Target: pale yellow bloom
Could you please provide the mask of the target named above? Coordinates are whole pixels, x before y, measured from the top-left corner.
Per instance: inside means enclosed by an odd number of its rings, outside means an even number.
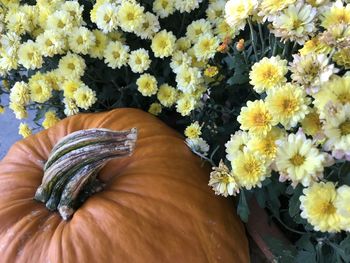
[[[152,103],[149,108],[148,112],[156,116],[160,114],[162,112],[162,108],[161,104],[157,103]]]
[[[21,105],[25,105],[29,104],[30,101],[30,97],[29,88],[28,84],[22,81],[20,82],[16,82],[12,88],[10,94],[10,101],[13,102],[17,103]]]
[[[142,48],[135,50],[130,53],[129,62],[128,62],[131,69],[134,73],[142,73],[148,69],[151,63],[151,61],[149,57],[148,51]]]
[[[22,136],[24,138],[26,138],[30,136],[31,134],[32,136],[32,132],[29,126],[27,125],[29,124],[24,123],[20,123],[19,128],[18,134]]]
[[[117,10],[117,16],[119,20],[119,24],[123,31],[128,32],[136,32],[141,27],[143,22],[144,22],[144,7],[137,3],[127,2],[129,1],[123,1],[120,5]]]
[[[88,110],[97,100],[96,96],[96,92],[91,89],[87,86],[83,84],[75,91],[73,96],[75,102],[78,107],[83,109]]]
[[[176,110],[183,116],[188,116],[191,112],[191,111],[195,109],[196,104],[196,100],[189,94],[183,94],[178,100],[176,104]]]
[[[198,138],[200,137],[202,133],[201,131],[201,127],[198,122],[193,122],[195,123],[192,123],[188,126],[187,126],[184,132],[185,136],[188,138],[193,139]]]
[[[30,69],[36,69],[41,67],[43,63],[43,59],[40,51],[38,45],[31,40],[28,40],[28,41],[24,43],[19,47],[18,54],[18,59],[19,63],[23,65],[25,68]]]
[[[59,62],[59,66],[58,67],[59,73],[67,79],[74,79],[79,78],[84,75],[85,69],[86,67],[85,60],[81,57],[79,55],[68,52],[66,56],[62,57]]]
[[[158,88],[157,85],[157,81],[155,77],[147,73],[145,73],[138,78],[136,82],[138,89],[138,90],[143,96],[147,96],[149,97],[157,93]]]
[[[129,56],[128,51],[129,53],[129,46],[125,45],[118,41],[114,41],[116,42],[110,42],[107,46],[104,52],[104,60],[107,65],[113,69],[120,68],[123,66],[127,65],[128,60]]]
[[[156,34],[152,40],[151,48],[154,53],[155,57],[163,58],[166,57],[170,56],[173,52],[175,48],[175,44],[176,38],[173,34],[174,33],[163,30]]]
[[[169,15],[173,14],[175,10],[175,6],[174,5],[175,1],[171,0],[155,0],[153,3],[153,10],[160,18],[164,18],[169,16]]]
[[[95,36],[88,28],[84,27],[76,27],[71,30],[71,31],[68,37],[69,48],[74,52],[78,54],[81,54],[86,55],[91,47],[95,45],[95,40],[96,42]]]
[[[159,101],[162,105],[166,107],[170,107],[176,102],[177,98],[177,92],[175,88],[165,83],[166,84],[162,84],[159,88],[159,90],[157,94],[157,97]]]
[[[54,111],[49,111],[45,113],[45,118],[43,122],[42,123],[43,128],[46,129],[47,129],[53,126],[57,123],[58,123],[60,119],[59,119]]]

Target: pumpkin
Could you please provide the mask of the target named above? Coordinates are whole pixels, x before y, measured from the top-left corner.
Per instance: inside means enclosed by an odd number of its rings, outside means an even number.
[[[136,109],[118,109],[105,113],[81,114],[65,119],[53,127],[16,143],[0,163],[0,254],[1,262],[48,262],[53,263],[98,262],[249,262],[248,246],[244,229],[239,219],[233,212],[232,200],[215,196],[207,185],[209,170],[198,157],[191,153],[180,135],[153,116]],[[110,160],[99,173],[99,180],[105,184],[103,190],[88,197],[69,220],[63,220],[59,213],[51,211],[41,202],[34,200],[38,187],[43,184],[44,164],[49,158],[53,148],[64,137],[77,131],[94,128],[102,128],[118,131],[125,131],[135,127],[138,131],[138,138],[132,156]]]

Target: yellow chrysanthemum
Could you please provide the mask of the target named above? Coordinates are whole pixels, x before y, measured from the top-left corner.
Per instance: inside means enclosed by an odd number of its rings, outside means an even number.
[[[322,125],[319,114],[314,109],[310,111],[301,122],[301,126],[306,135],[314,136],[322,132]]]
[[[176,50],[179,51],[186,52],[191,46],[191,41],[186,37],[182,37],[178,39],[177,38],[175,45],[176,46]]]
[[[60,74],[66,78],[67,79],[74,79],[79,78],[84,75],[85,70],[86,66],[85,62],[83,58],[76,54],[73,54],[69,52],[68,54],[60,59],[58,69]]]
[[[78,88],[82,86],[83,84],[83,82],[81,80],[77,79],[72,79],[64,81],[61,87],[64,93],[64,96],[67,98],[72,99],[74,98],[74,94]]]
[[[84,6],[79,4],[79,2],[75,1],[64,1],[62,5],[60,6],[61,10],[67,11],[73,19],[73,22],[74,26],[81,26],[83,23],[83,19],[82,14],[84,7]]]
[[[90,57],[95,58],[101,59],[103,58],[104,50],[105,50],[108,43],[108,38],[104,33],[99,30],[96,29],[91,32],[93,33],[95,37],[95,41],[94,45],[91,46],[88,53],[89,53]]]
[[[300,208],[302,209],[301,217],[306,219],[314,228],[316,231],[327,232],[338,232],[341,230],[340,217],[335,206],[335,202],[337,194],[335,186],[332,182],[323,183],[325,182],[319,182],[321,183],[316,183],[309,187],[303,190],[303,194],[300,198],[301,204]]]
[[[209,34],[205,34],[200,37],[199,38],[197,42],[194,46],[194,53],[196,57],[199,61],[206,61],[214,57],[216,53],[216,50],[220,43],[218,38]]]
[[[348,47],[346,48],[341,49],[334,54],[333,57],[334,63],[335,61],[337,65],[342,66],[347,70],[350,69],[350,48]]]
[[[142,73],[148,69],[151,63],[151,61],[149,57],[148,51],[142,48],[135,50],[130,53],[129,61],[129,65],[131,69],[134,73]]]
[[[195,123],[192,123],[188,126],[186,128],[184,132],[185,136],[190,139],[200,138],[198,137],[200,137],[202,133],[201,131],[201,127],[198,122],[193,122]]]
[[[58,69],[51,71],[45,73],[44,76],[49,86],[54,90],[60,90],[60,86],[59,86],[64,79],[59,73]]]
[[[28,41],[24,43],[19,47],[18,54],[18,59],[19,63],[23,65],[25,68],[30,69],[36,69],[41,67],[43,63],[43,59],[40,51],[38,45],[31,40],[28,40]]]
[[[105,63],[110,67],[114,69],[116,68],[120,68],[123,66],[127,65],[128,60],[129,56],[128,51],[129,53],[129,46],[125,45],[118,41],[114,41],[116,42],[110,42],[107,46],[104,52]]]
[[[291,134],[287,137],[278,141],[278,146],[276,158],[276,167],[280,175],[281,180],[290,180],[294,186],[300,183],[304,186],[309,186],[323,176],[323,171],[327,161],[325,153],[321,153],[311,140],[306,138],[305,134],[299,132],[296,134]]]
[[[321,25],[325,28],[327,29],[332,26],[336,25],[345,24],[350,25],[350,3],[345,6],[344,6],[342,1],[338,0],[333,4],[333,5],[324,12],[322,17],[321,20]]]
[[[96,94],[96,92],[94,91],[84,84],[83,83],[74,93],[74,100],[77,106],[80,108],[87,110],[97,101]]]
[[[34,78],[32,77],[29,81],[29,85],[31,100],[38,103],[43,103],[49,100],[52,96],[52,89],[48,82],[46,80],[44,76],[39,76],[38,78]]]
[[[230,196],[235,196],[238,192],[239,194],[239,186],[234,176],[234,175],[224,163],[221,159],[218,167],[213,167],[213,170],[210,174],[210,179],[208,185],[212,187],[212,188],[215,192],[216,195],[221,195],[225,197]]]
[[[248,101],[246,107],[242,107],[240,114],[237,119],[240,124],[241,124],[240,128],[243,130],[248,130],[252,135],[257,136],[266,136],[269,131],[271,130],[272,126],[276,124],[273,120],[273,118],[266,104],[261,100],[254,101]]]
[[[236,34],[238,33],[236,29],[236,28],[231,27],[226,21],[225,19],[220,19],[217,23],[215,29],[214,27],[214,32],[215,36],[217,36],[221,42],[224,42],[226,38],[227,39],[233,39]]]
[[[136,82],[138,89],[139,92],[144,96],[151,96],[157,93],[158,88],[157,87],[157,81],[155,77],[147,73],[145,73],[138,78]]]
[[[176,103],[176,110],[183,116],[188,116],[191,112],[191,111],[195,109],[196,104],[196,100],[189,94],[182,94]]]
[[[144,20],[144,7],[139,4],[135,2],[133,3],[134,2],[123,1],[118,8],[117,15],[119,22],[120,26],[124,32],[133,32],[138,30],[141,26]]]
[[[9,107],[14,113],[17,120],[18,119],[24,119],[28,117],[28,113],[25,107],[21,104],[13,102],[10,102]]]
[[[22,81],[20,82],[16,82],[14,86],[12,88],[10,92],[10,101],[13,102],[26,106],[30,101],[30,97],[29,88],[28,84]]]
[[[231,162],[232,170],[234,174],[236,179],[241,187],[243,187],[249,190],[255,187],[261,187],[261,183],[265,180],[266,177],[270,176],[270,172],[269,165],[259,154],[252,152],[246,149],[245,148],[242,152],[238,152],[234,158]]]
[[[247,146],[251,151],[256,152],[260,154],[267,159],[271,161],[275,159],[277,151],[277,146],[276,141],[281,138],[283,134],[282,130],[276,127],[273,127],[271,131],[265,136],[261,137],[253,136],[251,138],[248,142]]]
[[[238,152],[243,152],[244,148],[247,146],[250,139],[250,137],[248,133],[243,131],[238,131],[234,133],[236,134],[232,134],[229,141],[225,144],[226,152],[226,159],[230,161],[232,161],[235,157]]]
[[[289,83],[269,91],[265,101],[268,108],[273,117],[274,121],[280,123],[287,129],[294,127],[302,120],[309,111],[309,106],[310,101],[306,94],[305,90],[299,86]]]
[[[95,36],[88,28],[84,27],[76,27],[71,30],[71,31],[68,37],[68,41],[70,50],[76,53],[86,55],[91,47],[94,46],[95,42]]]
[[[236,0],[230,0],[226,3],[225,8],[225,18],[227,22],[230,26],[239,29],[237,30],[241,30],[245,28],[247,18],[252,15],[256,9],[258,2],[255,0],[238,1]]]
[[[225,1],[221,1],[214,1],[210,3],[206,11],[206,13],[207,17],[210,22],[215,24],[216,23],[224,17]]]
[[[62,32],[63,35],[69,34],[74,25],[73,22],[73,18],[68,11],[61,10],[57,10],[52,14],[49,15],[46,22],[46,29],[51,29],[53,30]]]
[[[60,119],[59,119],[54,111],[49,111],[45,113],[45,118],[42,123],[43,128],[46,129],[47,129],[53,126],[57,123],[58,123]]]
[[[90,18],[93,23],[96,23],[96,21],[99,16],[98,17],[97,12],[100,6],[102,5],[111,2],[108,0],[96,0],[94,5],[90,12]]]
[[[28,136],[32,135],[32,131],[28,125],[29,124],[24,123],[20,123],[19,128],[18,134],[22,136],[23,138],[27,138]]]
[[[165,83],[166,84],[162,84],[159,88],[159,90],[157,94],[157,97],[159,101],[162,105],[166,107],[170,107],[176,102],[177,98],[177,92],[175,88]]]
[[[312,53],[321,54],[325,54],[325,55],[329,54],[332,50],[332,48],[325,43],[326,42],[320,40],[320,38],[316,36],[316,37],[313,38],[307,41],[304,45],[299,51],[302,56]]]
[[[37,37],[36,41],[41,52],[43,56],[46,56],[51,57],[58,54],[62,54],[66,47],[66,45],[65,40],[63,36],[59,31],[55,30],[46,30],[41,34]]]
[[[161,104],[157,103],[152,103],[149,108],[148,112],[156,116],[157,116],[162,112],[162,108]]]
[[[282,59],[278,56],[269,58],[265,57],[261,60],[253,65],[249,75],[250,79],[250,84],[252,84],[255,91],[261,93],[271,89],[282,84],[286,82],[285,76],[288,71],[287,65],[287,61]]]
[[[201,0],[175,0],[175,9],[179,11],[180,13],[184,13],[185,12],[189,13],[194,10],[198,8],[199,7],[199,3],[203,1]]]
[[[174,36],[172,32],[169,32],[165,30],[162,30],[156,34],[152,40],[151,48],[154,53],[155,57],[163,58],[169,56],[174,52],[175,46],[176,37]]]
[[[171,0],[155,0],[153,3],[153,10],[160,18],[164,18],[169,16],[169,15],[173,14],[175,10],[175,6],[174,5],[175,1]]]
[[[76,114],[79,113],[79,109],[74,100],[75,99],[70,99],[66,98],[62,100],[64,101],[63,102],[65,106],[64,112],[66,116],[71,116]]]
[[[337,211],[341,217],[341,226],[342,230],[350,231],[350,187],[347,185],[343,185],[337,189],[337,194],[335,202],[335,206],[337,210]]]
[[[98,1],[95,5],[92,11],[91,16],[93,20],[92,21],[96,23],[97,27],[103,31],[105,33],[111,32],[116,29],[117,29],[118,25],[118,10],[117,6],[113,3],[108,3],[110,2],[105,1],[105,3],[97,3],[102,1]]]
[[[267,20],[272,21],[275,15],[280,11],[286,8],[288,5],[293,4],[297,1],[295,0],[286,0],[282,1],[278,0],[262,0],[259,7],[260,11],[259,11],[258,15],[264,18],[264,20],[269,19]]]
[[[205,34],[213,35],[212,34],[212,28],[210,22],[205,20],[206,19],[199,19],[201,20],[197,20],[193,21],[190,25],[188,25],[186,33],[186,38],[192,42],[190,43],[196,43],[199,38],[200,37]]]
[[[313,95],[314,99],[313,103],[319,111],[322,119],[325,116],[326,112],[325,106],[331,103],[335,105],[338,104],[344,105],[350,102],[350,76],[343,77],[335,76],[329,81],[322,86],[319,92]]]
[[[195,67],[191,67],[183,66],[181,68],[180,66],[176,75],[177,88],[183,92],[186,93],[190,93],[194,92],[197,87],[197,86],[201,84],[203,80],[199,69]]]
[[[156,17],[153,13],[147,12],[144,14],[144,18],[143,21],[141,25],[137,30],[136,28],[135,34],[139,36],[142,39],[152,39],[155,34],[160,30],[160,26],[159,21],[157,15]]]

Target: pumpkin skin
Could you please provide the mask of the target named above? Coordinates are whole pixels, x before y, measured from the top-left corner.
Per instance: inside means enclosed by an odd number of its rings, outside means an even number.
[[[201,160],[190,151],[179,134],[151,115],[135,109],[118,109],[106,113],[82,114],[65,119],[52,128],[41,132],[15,144],[0,163],[0,254],[1,262],[42,262],[59,263],[92,262],[96,263],[113,262],[249,262],[248,245],[243,226],[239,219],[234,213],[232,200],[215,196],[208,185],[209,168],[202,166]],[[43,173],[42,167],[52,148],[59,139],[77,130],[93,128],[106,128],[114,130],[126,130],[134,127],[138,128],[138,137],[134,154],[130,157],[110,161],[100,173],[100,179],[107,182],[106,189],[90,197],[75,213],[70,221],[64,221],[57,212],[50,212],[43,204],[32,199],[42,179]]]

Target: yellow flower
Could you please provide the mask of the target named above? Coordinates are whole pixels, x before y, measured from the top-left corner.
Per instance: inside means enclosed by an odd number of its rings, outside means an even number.
[[[63,78],[59,73],[56,68],[56,70],[50,71],[45,73],[44,76],[49,86],[54,90],[60,90],[60,86],[59,86],[63,80]]]
[[[82,13],[84,8],[83,4],[82,7],[78,2],[74,1],[66,1],[60,6],[61,10],[67,11],[69,13],[73,20],[73,24],[76,26],[81,26],[83,22]]]
[[[335,202],[337,194],[335,186],[332,182],[323,183],[325,182],[319,182],[321,183],[316,183],[309,187],[304,189],[303,194],[300,198],[301,204],[300,208],[302,209],[301,217],[306,219],[314,228],[316,231],[327,232],[338,232],[341,230],[340,217],[335,206]]]
[[[319,151],[319,149],[315,146],[311,140],[306,138],[305,134],[300,132],[296,134],[289,134],[288,137],[282,139],[277,142],[278,146],[276,158],[276,167],[280,175],[281,181],[286,180],[292,181],[292,185],[295,186],[300,183],[304,186],[309,186],[323,176],[324,167],[326,164],[326,154]]]
[[[183,116],[188,116],[191,112],[191,111],[195,109],[196,104],[196,100],[189,94],[182,94],[182,95],[178,101],[177,100],[176,108],[177,112],[178,112]]]
[[[96,29],[91,32],[93,33],[95,37],[95,41],[94,45],[91,46],[88,53],[89,53],[90,57],[95,58],[102,59],[103,57],[104,51],[106,48],[108,42],[108,38],[104,33],[99,30]]]
[[[185,136],[190,139],[200,138],[198,137],[200,137],[202,133],[201,131],[201,127],[198,122],[193,122],[195,123],[192,123],[188,126],[186,128],[184,132]]]
[[[85,70],[86,66],[85,62],[83,58],[76,54],[71,54],[73,53],[68,52],[68,54],[60,59],[58,69],[59,69],[59,73],[67,79],[74,79],[79,78],[84,75]]]
[[[175,1],[171,0],[155,0],[153,3],[153,10],[160,18],[164,18],[174,13],[175,9],[174,5]]]
[[[201,73],[199,69],[195,67],[182,66],[178,68],[178,71],[176,75],[177,88],[183,92],[186,93],[191,93],[195,91],[197,87],[197,86],[201,84],[203,80],[201,76]]]
[[[76,114],[79,113],[79,109],[74,100],[75,99],[70,99],[66,98],[62,100],[64,101],[63,102],[65,106],[64,112],[66,116],[71,116]]]
[[[266,98],[266,104],[269,110],[273,117],[274,121],[280,123],[287,129],[294,127],[302,120],[309,111],[308,105],[310,102],[309,98],[307,98],[305,90],[299,86],[288,83],[280,87],[274,89],[269,92]]]
[[[66,45],[65,40],[60,32],[56,30],[46,30],[36,38],[36,41],[40,50],[42,55],[45,56],[51,57],[57,54],[62,54],[66,47]]]
[[[210,22],[205,20],[206,19],[199,19],[201,20],[197,20],[193,21],[190,25],[188,25],[186,33],[186,38],[192,42],[190,43],[196,43],[199,38],[200,37],[205,34],[213,35],[212,34],[212,30]]]
[[[282,59],[278,56],[269,58],[265,57],[261,60],[253,65],[249,75],[251,81],[249,82],[255,87],[253,87],[256,92],[261,93],[271,89],[282,84],[286,82],[285,76],[288,71],[287,65],[287,61]]]
[[[83,54],[86,55],[91,47],[94,46],[95,42],[95,36],[88,28],[84,27],[76,27],[71,30],[71,31],[68,37],[69,48],[74,52],[79,54]]]
[[[132,72],[137,73],[142,73],[148,69],[151,63],[151,61],[149,57],[148,51],[142,48],[135,50],[130,53],[129,64],[130,67]]]
[[[349,47],[338,50],[333,56],[333,60],[337,63],[335,64],[342,66],[347,70],[350,69],[350,49]]]
[[[216,23],[224,17],[225,1],[212,1],[214,2],[210,3],[206,11],[206,13],[208,20],[212,23]]]
[[[14,102],[10,102],[9,107],[14,113],[16,118],[19,119],[24,119],[28,117],[28,113],[24,106],[21,104],[19,104]]]
[[[80,87],[84,85],[84,84],[81,80],[77,79],[71,79],[63,82],[62,87],[63,93],[64,91],[64,96],[67,98],[72,99],[74,98],[74,94],[76,90]]]
[[[327,29],[332,26],[343,24],[345,24],[349,25],[350,23],[350,4],[347,4],[345,7],[342,2],[343,1],[337,0],[330,8],[326,9],[321,18],[321,26],[322,26]]]
[[[136,29],[135,34],[141,38],[142,39],[152,39],[155,34],[160,30],[160,25],[158,19],[159,18],[152,13],[148,12],[145,12],[143,22],[140,27]]]
[[[110,3],[106,0],[105,3],[97,3],[102,1],[98,1],[91,12],[92,21],[96,23],[97,27],[103,31],[104,33],[108,33],[113,31],[113,30],[117,29],[118,23],[118,9],[114,3]]]
[[[104,58],[105,58],[104,62],[110,67],[114,69],[127,65],[128,60],[129,56],[128,51],[129,53],[129,46],[125,45],[118,41],[114,41],[116,42],[110,42],[107,46],[104,52]]]
[[[51,29],[57,31],[57,30],[61,32],[65,35],[69,34],[74,25],[73,22],[73,18],[68,11],[61,10],[57,10],[52,14],[49,15],[46,22],[46,29]]]
[[[314,136],[322,132],[322,125],[319,114],[318,114],[316,110],[313,109],[313,110],[309,112],[301,122],[301,125],[303,130],[307,135]]]
[[[231,162],[232,170],[234,174],[236,179],[241,187],[243,187],[249,190],[255,187],[261,187],[261,183],[265,180],[266,177],[270,176],[270,172],[269,165],[259,154],[252,152],[246,149],[245,148],[242,152],[238,152],[234,158]]]
[[[196,57],[199,61],[206,61],[214,57],[216,53],[216,50],[220,43],[218,38],[209,34],[205,34],[201,36],[200,36],[198,40],[194,46],[194,53]]]
[[[248,130],[252,135],[257,136],[266,136],[269,131],[271,130],[272,126],[276,124],[273,120],[272,116],[268,109],[267,105],[261,100],[254,101],[247,101],[247,107],[242,107],[240,114],[237,119],[240,124],[242,125],[239,127],[243,130]]]
[[[22,81],[20,82],[16,82],[12,88],[10,93],[10,97],[9,97],[11,102],[14,102],[25,106],[25,105],[29,104],[30,101],[30,97],[29,88],[28,84]]]
[[[83,109],[88,110],[97,100],[95,91],[91,90],[89,87],[84,84],[83,83],[74,93],[74,97],[73,95],[76,104],[78,107]]]
[[[258,15],[264,18],[264,20],[268,19],[269,21],[273,21],[274,16],[280,11],[286,8],[288,5],[293,4],[297,1],[295,0],[285,0],[281,1],[271,0],[262,0],[259,7],[260,11],[259,11]]]
[[[33,79],[33,78],[29,80],[29,86],[31,99],[33,102],[42,103],[43,103],[49,100],[52,96],[52,89],[49,84],[43,76],[42,77],[37,79]]]
[[[159,101],[162,105],[166,107],[170,107],[176,102],[177,98],[177,92],[175,88],[165,83],[166,84],[162,84],[159,88],[159,90],[157,94],[157,97]]]
[[[148,112],[156,116],[160,114],[162,112],[162,108],[161,104],[157,103],[152,103],[149,108]]]
[[[169,56],[173,53],[175,49],[175,45],[176,37],[174,36],[172,32],[167,32],[166,30],[162,30],[156,34],[152,40],[151,48],[154,53],[155,57],[163,58]]]
[[[261,137],[254,136],[249,140],[247,145],[248,149],[254,152],[256,152],[260,154],[268,160],[271,161],[275,159],[277,151],[277,146],[276,141],[281,138],[283,134],[282,130],[276,127],[273,127],[271,131],[265,136]]]
[[[145,73],[138,78],[136,82],[138,89],[138,90],[143,96],[147,96],[149,97],[157,93],[158,88],[157,87],[157,81],[155,77],[147,73]]]
[[[175,44],[176,46],[176,50],[179,51],[186,52],[191,46],[191,41],[186,37],[182,37],[178,39],[177,39]]]
[[[123,1],[118,8],[117,15],[121,27],[123,31],[128,32],[133,32],[138,30],[141,26],[144,20],[144,7],[135,2],[135,3],[130,2],[126,1]]]
[[[247,18],[252,15],[255,10],[256,10],[258,4],[259,3],[255,0],[237,1],[238,0],[230,0],[226,3],[225,8],[225,18],[227,22],[230,26],[239,29],[237,30],[241,30],[245,28]]]
[[[199,7],[199,3],[203,0],[176,0],[175,3],[175,9],[179,11],[181,12],[179,13],[183,13],[185,12],[189,13],[195,9],[197,9]]]
[[[216,195],[221,195],[225,197],[230,196],[235,196],[238,192],[239,194],[239,186],[235,178],[233,173],[229,171],[228,167],[226,166],[222,160],[221,160],[218,167],[213,167],[213,171],[210,174],[209,186],[211,186],[213,190],[214,190]]]
[[[248,133],[243,131],[238,131],[234,133],[236,134],[232,134],[229,141],[225,144],[226,150],[225,150],[227,154],[226,157],[227,160],[232,161],[235,157],[238,152],[243,152],[243,150],[247,145],[250,139],[250,137]]]
[[[204,74],[204,76],[212,78],[213,77],[217,75],[219,71],[218,68],[219,67],[213,66],[209,66],[205,69]]]
[[[43,63],[43,59],[40,51],[38,45],[31,40],[28,40],[28,41],[24,43],[19,47],[18,54],[18,59],[19,63],[23,65],[25,68],[30,69],[36,69],[41,67]]]
[[[215,28],[214,29],[214,34],[219,38],[221,42],[224,42],[226,38],[233,39],[238,32],[237,32],[236,28],[231,27],[226,21],[225,19],[220,19]]]
[[[192,57],[188,54],[185,52],[183,52],[178,50],[174,52],[171,58],[170,66],[174,73],[178,74],[182,69],[183,65],[185,67],[187,67],[191,66],[192,61]]]
[[[320,41],[320,38],[316,36],[316,37],[313,38],[307,41],[304,45],[299,51],[302,56],[304,56],[310,53],[323,54],[327,55],[328,54],[331,52],[332,48],[322,41]]]
[[[21,123],[19,126],[19,133],[18,131],[19,135],[20,135],[24,138],[25,138],[31,135],[32,133],[32,132],[29,126],[27,126],[29,125],[25,123]]]
[[[58,122],[59,122],[60,119],[57,117],[55,112],[53,111],[49,111],[45,113],[45,118],[43,122],[42,123],[43,128],[46,129],[47,129],[53,126]]]
[[[341,226],[342,230],[350,231],[350,187],[347,185],[343,185],[337,189],[337,194],[335,202],[335,206],[340,216],[341,214]]]
[[[96,0],[94,5],[91,11],[90,12],[90,18],[93,23],[96,23],[97,18],[101,16],[99,16],[97,14],[97,12],[100,6],[102,5],[111,2],[108,0]]]

